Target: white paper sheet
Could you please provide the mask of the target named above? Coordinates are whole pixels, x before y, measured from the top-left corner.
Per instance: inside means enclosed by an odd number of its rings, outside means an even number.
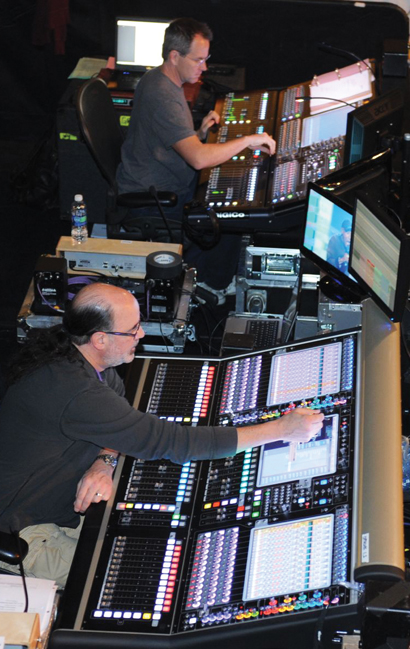
[[[29,606],[27,612],[34,613],[38,613],[40,617],[40,633],[42,634],[47,630],[53,609],[57,587],[54,581],[42,579],[30,578],[26,578],[28,594]],[[8,575],[0,575],[0,612],[24,612],[25,604],[25,596],[21,578],[20,576]]]

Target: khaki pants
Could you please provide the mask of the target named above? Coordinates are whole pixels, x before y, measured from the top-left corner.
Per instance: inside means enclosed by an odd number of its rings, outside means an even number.
[[[52,524],[45,524],[26,527],[20,532],[20,536],[29,544],[29,551],[23,563],[25,576],[55,580],[59,587],[64,588],[72,561],[84,518],[76,529],[62,527]],[[12,566],[0,561],[0,568],[19,574],[19,566]]]

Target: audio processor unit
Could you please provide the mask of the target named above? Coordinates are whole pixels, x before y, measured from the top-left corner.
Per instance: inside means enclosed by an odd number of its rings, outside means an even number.
[[[146,274],[146,261],[148,254],[161,252],[182,255],[182,244],[145,241],[138,241],[90,238],[80,246],[74,242],[71,237],[63,236],[59,239],[56,249],[56,256],[65,258],[70,272],[74,273],[95,272],[106,276],[139,278],[143,279]]]
[[[115,475],[115,490],[110,502],[86,519],[66,591],[62,614],[51,639],[51,649],[77,647],[193,647],[221,649],[231,645],[243,649],[252,642],[260,649],[312,648],[319,632],[328,640],[339,630],[357,628],[357,602],[368,578],[403,578],[404,558],[402,531],[400,380],[399,330],[367,299],[364,308],[363,329],[222,359],[144,357],[134,361],[127,380],[128,394],[135,406],[158,417],[194,426],[201,435],[201,425],[240,426],[272,421],[301,406],[317,409],[325,414],[322,430],[309,443],[272,442],[223,459],[187,462],[181,466],[166,460],[151,461],[122,457]],[[383,382],[383,367],[389,366],[389,383]]]

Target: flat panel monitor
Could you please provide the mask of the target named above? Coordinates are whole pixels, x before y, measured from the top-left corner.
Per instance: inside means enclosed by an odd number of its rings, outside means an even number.
[[[334,280],[334,288],[342,293],[351,291],[348,301],[359,301],[363,297],[355,280],[348,271],[348,267],[353,210],[329,191],[320,187],[314,183],[309,183],[306,202],[305,221],[303,230],[301,250],[302,254],[313,261],[320,269]]]
[[[162,49],[165,31],[169,24],[169,20],[149,19],[116,18],[116,66],[118,69],[144,71],[162,64]]]
[[[395,135],[401,135],[402,129],[404,102],[403,92],[399,89],[395,89],[376,98],[351,112],[347,118],[347,127],[344,152],[344,166],[351,164],[376,153],[387,147],[387,139]]]
[[[401,322],[406,302],[408,298],[410,265],[409,257],[410,253],[410,238],[383,210],[366,196],[359,193],[356,200],[353,220],[349,270],[360,285],[390,319],[395,322]]]
[[[355,203],[356,196],[358,191],[364,192],[370,196],[382,206],[388,204],[390,196],[390,188],[392,173],[392,153],[388,148],[378,153],[343,167],[315,181],[315,184],[327,190],[327,191],[341,200],[353,210]]]

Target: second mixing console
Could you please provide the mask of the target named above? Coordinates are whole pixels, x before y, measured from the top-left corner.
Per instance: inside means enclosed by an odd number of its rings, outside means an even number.
[[[166,637],[190,634],[196,646],[208,646],[208,636],[197,636],[197,631],[218,630],[254,623],[263,635],[271,631],[267,620],[283,625],[299,615],[353,606],[357,599],[357,586],[350,588],[354,531],[353,481],[354,477],[356,387],[358,336],[354,332],[324,340],[220,360],[178,359],[154,359],[136,362],[133,369],[143,380],[143,387],[137,397],[140,409],[165,419],[195,427],[199,436],[203,425],[239,426],[272,421],[299,407],[314,408],[325,413],[324,425],[317,436],[307,443],[271,442],[227,458],[199,462],[192,460],[179,467],[168,460],[151,461],[126,458],[109,515],[83,615],[82,628],[88,631],[107,631],[116,633],[116,647],[122,644],[117,632],[141,634],[142,647],[157,646],[159,636],[167,646]],[[216,646],[223,647],[223,635]]]
[[[228,457],[200,461],[192,458],[180,466],[163,459],[121,458],[115,473],[113,496],[97,517],[87,515],[66,589],[64,611],[52,636],[51,649],[69,649],[77,647],[165,649],[189,647],[224,649],[227,645],[245,649],[252,643],[260,649],[312,649],[320,634],[324,648],[332,645],[336,632],[352,633],[358,624],[356,604],[367,579],[404,578],[404,548],[402,543],[401,422],[393,406],[400,401],[399,328],[385,319],[369,300],[363,307],[363,329],[224,358],[139,358],[130,366],[127,381],[129,399],[138,409],[168,421],[190,426],[187,436],[204,435],[203,426],[218,425],[218,436],[230,429],[273,421],[280,422],[301,406],[324,413],[322,429],[308,442],[273,440]],[[382,368],[389,365],[389,383],[384,382]]]
[[[189,222],[193,225],[206,225],[210,208],[214,209],[225,230],[251,231],[259,229],[264,222],[268,229],[282,229],[295,225],[302,217],[301,203],[305,197],[309,180],[313,182],[342,167],[348,113],[356,107],[340,101],[332,110],[311,114],[310,106],[309,83],[303,83],[280,91],[266,90],[237,93],[232,92],[217,101],[215,109],[221,116],[219,128],[212,130],[208,136],[208,143],[220,143],[246,135],[266,132],[276,140],[277,148],[276,155],[271,157],[262,151],[246,149],[223,164],[201,171],[195,199],[188,213]]]

